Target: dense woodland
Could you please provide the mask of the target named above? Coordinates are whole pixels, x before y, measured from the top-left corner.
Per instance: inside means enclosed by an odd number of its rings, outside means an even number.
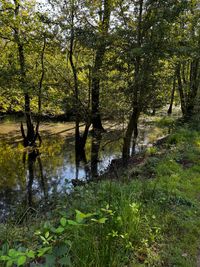
[[[168,112],[171,113],[173,102],[180,103],[183,115],[187,117],[193,114],[198,94],[199,84],[199,1],[193,1],[110,1],[51,1],[45,2],[17,1],[1,1],[0,19],[1,27],[0,34],[1,56],[0,90],[1,104],[0,109],[1,113],[24,112],[26,126],[21,126],[25,146],[34,144],[39,134],[40,119],[42,115],[53,116],[60,114],[67,119],[73,119],[76,123],[76,132],[77,146],[84,149],[85,143],[90,125],[96,130],[104,131],[102,119],[110,119],[118,121],[128,120],[128,125],[124,136],[123,157],[128,159],[132,136],[135,140],[138,134],[137,125],[141,112],[155,112],[156,109],[165,105],[170,105]],[[83,136],[79,132],[79,125],[82,121],[86,124]],[[37,116],[37,122],[33,122],[32,114]]]
[[[66,216],[63,210],[63,205],[54,203],[40,213],[41,218],[34,219],[32,224],[32,215],[28,218],[26,211],[20,220],[12,229],[13,221],[0,227],[0,260],[6,266],[83,266],[87,267],[164,266],[172,266],[195,267],[200,235],[199,209],[197,205],[200,186],[199,165],[200,140],[199,131],[200,93],[200,0],[43,0],[0,0],[0,121],[11,115],[18,117],[20,132],[24,149],[28,149],[29,176],[37,157],[40,167],[41,125],[47,120],[67,122],[73,122],[76,157],[84,161],[87,141],[91,133],[96,139],[96,146],[106,132],[105,126],[108,122],[110,127],[123,125],[121,157],[117,162],[113,174],[115,180],[121,177],[123,181],[113,182],[105,181],[98,184],[89,183],[60,198],[70,211]],[[165,110],[167,119],[163,124],[169,124],[173,132],[154,147],[138,155],[135,150],[139,134],[139,124],[142,116],[154,116],[161,110]],[[171,118],[175,107],[181,110],[181,119],[177,122]],[[45,215],[50,209],[52,213],[47,220],[42,227],[39,221],[45,222]],[[36,228],[40,228],[35,235],[31,244],[32,237]],[[145,166],[139,167],[134,165],[143,162]],[[58,216],[62,216],[59,222],[54,221]],[[186,176],[195,179],[186,181]],[[12,231],[16,240],[12,241]],[[182,239],[178,241],[180,234]]]

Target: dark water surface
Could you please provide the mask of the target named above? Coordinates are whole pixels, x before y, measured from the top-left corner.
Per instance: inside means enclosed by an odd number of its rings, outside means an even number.
[[[38,203],[44,203],[53,196],[61,193],[68,192],[72,186],[71,181],[79,179],[86,180],[93,179],[107,168],[113,159],[121,157],[122,146],[123,126],[118,125],[113,128],[108,125],[106,133],[100,138],[96,138],[90,134],[86,146],[84,159],[78,160],[75,154],[74,143],[74,131],[72,123],[46,123],[41,127],[42,143],[41,147],[34,151],[29,148],[25,149],[20,141],[19,123],[13,122],[0,122],[0,215],[0,221],[4,221],[8,214],[12,214],[16,207],[20,206],[24,208],[30,206],[37,207]],[[140,136],[138,140],[137,151],[141,150],[144,146],[154,142],[157,138],[166,134],[166,129],[161,129],[150,123],[147,118],[146,123],[140,125]]]

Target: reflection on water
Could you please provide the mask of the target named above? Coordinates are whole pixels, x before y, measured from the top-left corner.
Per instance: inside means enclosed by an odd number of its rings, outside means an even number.
[[[36,149],[24,148],[19,140],[18,124],[9,124],[9,134],[7,135],[5,130],[6,126],[3,122],[0,125],[0,208],[1,212],[0,217],[0,221],[6,218],[8,214],[12,214],[17,206],[24,212],[27,207],[32,207],[37,209],[38,205],[43,206],[51,196],[61,193],[68,192],[71,186],[76,184],[76,182],[82,179],[87,180],[94,179],[107,168],[113,159],[121,157],[122,143],[122,131],[116,129],[103,134],[89,135],[86,145],[84,155],[76,155],[73,135],[48,135],[45,133],[41,147]],[[140,148],[150,142],[152,142],[151,137],[151,131],[145,127],[140,132],[139,144]],[[158,132],[157,135],[163,135],[163,132]]]
[[[47,138],[43,137],[42,147],[36,149],[24,148],[20,142],[15,142],[9,138],[9,143],[6,136],[0,138],[0,208],[1,212],[0,221],[13,211],[17,205],[24,211],[28,207],[37,208],[38,203],[42,205],[47,201],[48,197],[63,192],[68,192],[71,185],[70,181],[74,180],[84,179],[88,180],[94,178],[102,171],[106,168],[113,158],[118,158],[121,154],[121,141],[114,141],[102,148],[110,139],[111,134],[105,134],[104,137],[90,135],[87,141],[85,152],[85,156],[80,157],[75,155],[74,142],[74,138],[69,136],[64,137],[59,135],[50,136]],[[113,132],[112,136],[115,140],[117,133]]]

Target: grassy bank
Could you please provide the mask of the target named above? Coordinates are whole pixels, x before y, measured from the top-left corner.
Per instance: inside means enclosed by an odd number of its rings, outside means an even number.
[[[47,266],[102,267],[109,266],[116,267],[163,266],[173,266],[192,267],[196,266],[197,257],[200,240],[200,126],[198,118],[191,122],[176,126],[173,132],[165,141],[157,147],[149,148],[145,153],[139,165],[130,164],[128,168],[116,170],[119,180],[115,179],[88,184],[82,187],[77,187],[71,195],[60,197],[54,204],[52,210],[45,215],[35,213],[31,214],[18,225],[9,224],[0,226],[0,266]]]

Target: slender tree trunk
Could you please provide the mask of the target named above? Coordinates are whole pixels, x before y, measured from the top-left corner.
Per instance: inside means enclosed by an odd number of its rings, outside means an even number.
[[[179,63],[176,68],[176,73],[178,84],[178,89],[180,97],[181,105],[182,114],[185,115],[186,113],[186,104],[185,95],[183,89],[183,85],[181,77],[181,64]]]
[[[172,110],[174,99],[176,84],[176,76],[174,76],[173,81],[173,85],[171,94],[171,98],[169,107],[167,112],[169,116],[170,115],[172,114]]]
[[[39,129],[41,113],[42,101],[42,89],[43,83],[45,72],[44,61],[44,57],[46,45],[46,37],[44,34],[44,39],[43,46],[41,54],[41,63],[42,71],[38,86],[38,114],[36,128],[35,133],[36,131],[35,135],[36,133],[36,139],[38,135],[39,139],[40,143],[42,142],[41,138],[39,134]]]
[[[82,136],[80,134],[80,114],[79,109],[80,109],[79,105],[81,104],[79,100],[79,88],[77,71],[76,66],[75,66],[73,57],[74,47],[75,36],[74,29],[74,18],[75,14],[74,7],[72,4],[71,9],[71,31],[70,42],[69,59],[71,67],[73,73],[74,85],[74,100],[75,120],[75,153],[78,154],[82,155],[86,152],[84,150],[87,139],[88,134],[90,125],[91,125],[90,120],[86,121],[86,124],[84,132]]]
[[[195,104],[195,102],[197,95],[199,84],[198,76],[199,68],[199,58],[196,58],[198,59],[194,59],[191,63],[190,70],[190,92],[189,92],[187,105],[186,112],[186,116],[190,117],[193,113],[194,108]]]
[[[137,56],[134,63],[135,67],[134,79],[133,94],[133,110],[131,116],[129,120],[128,126],[125,134],[123,146],[122,157],[125,163],[126,163],[128,159],[130,156],[130,151],[131,143],[133,132],[134,132],[133,142],[132,147],[132,155],[135,151],[135,147],[138,134],[138,121],[140,113],[139,105],[140,107],[140,105],[138,97],[139,97],[141,85],[140,79],[141,65],[141,60],[140,56]],[[139,2],[139,6],[137,22],[137,46],[141,48],[142,42],[142,21],[143,5],[144,1],[140,0]]]
[[[100,80],[101,80],[100,76],[100,72],[106,50],[106,40],[108,33],[109,26],[110,20],[111,8],[111,4],[110,0],[104,0],[104,4],[103,19],[102,18],[99,34],[102,35],[98,38],[100,38],[99,43],[97,47],[96,54],[93,71],[92,74],[92,90],[91,94],[92,106],[92,121],[93,129],[100,130],[104,130],[103,126],[102,126],[100,110]]]
[[[88,123],[86,122],[85,128],[83,134],[80,139],[80,144],[81,150],[84,150],[86,143],[89,131],[89,129],[91,124],[89,121]]]
[[[20,67],[20,82],[24,92],[24,107],[26,123],[27,129],[27,133],[25,137],[25,134],[21,134],[24,138],[24,146],[33,145],[35,138],[34,127],[32,121],[30,106],[30,99],[28,91],[26,87],[26,80],[25,61],[24,54],[23,45],[18,42],[17,44],[18,46],[19,59]],[[23,126],[21,123],[21,128],[23,128]]]
[[[134,123],[133,135],[132,144],[132,155],[131,153],[132,157],[136,152],[135,148],[136,150],[136,145],[138,134],[138,119],[139,115],[138,113],[138,117],[137,117],[135,122]]]
[[[96,65],[93,71],[92,88],[92,95],[91,93],[92,101],[92,121],[93,127],[94,129],[103,130],[103,126],[102,125],[100,112],[99,105],[100,86],[100,77],[97,77],[97,75],[99,75],[98,67]],[[95,62],[95,66],[97,63],[98,62]],[[101,62],[101,59],[100,60]]]
[[[139,112],[137,108],[134,108],[130,118],[129,121],[125,135],[124,139],[123,148],[122,156],[124,161],[126,162],[130,156],[130,152],[131,142],[133,133],[134,131],[134,138],[133,142],[137,142],[136,141],[138,134],[137,126],[138,124]]]
[[[17,45],[19,58],[20,72],[20,83],[24,93],[24,106],[25,116],[27,129],[27,133],[25,136],[25,132],[23,128],[23,124],[21,122],[21,128],[22,136],[24,140],[24,146],[34,145],[35,141],[35,136],[34,127],[32,122],[30,106],[30,99],[27,86],[26,79],[26,68],[23,44],[20,39],[20,35],[19,28],[15,26],[14,31],[14,35],[15,41]],[[20,5],[18,1],[14,0],[15,6],[14,13],[15,11],[15,17],[17,18],[19,17],[19,13]]]
[[[28,141],[27,145],[34,145],[35,141],[35,137],[34,126],[32,120],[30,106],[30,98],[28,93],[25,93],[25,113],[26,117],[27,133],[26,137],[27,139],[27,143]]]
[[[74,32],[74,15],[75,17],[74,10],[74,6],[72,3],[71,10],[71,31],[70,42],[69,59],[71,67],[73,73],[74,85],[74,101],[75,119],[75,147],[76,153],[80,148],[80,132],[79,125],[80,121],[79,108],[79,94],[78,81],[77,70],[74,63],[73,57],[74,41],[75,37]]]

